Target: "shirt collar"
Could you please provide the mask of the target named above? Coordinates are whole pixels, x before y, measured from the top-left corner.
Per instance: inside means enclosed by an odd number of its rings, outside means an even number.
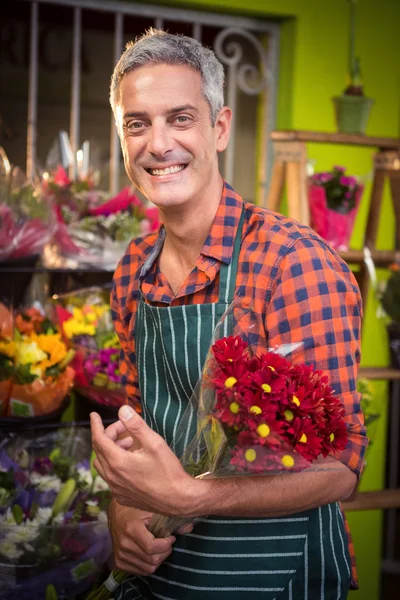
[[[235,237],[241,214],[243,203],[242,198],[235,192],[231,186],[224,181],[220,202],[209,233],[202,249],[201,254],[205,257],[214,259],[225,264],[230,264],[232,257]],[[144,278],[152,268],[160,253],[165,239],[166,233],[164,227],[161,227],[157,238],[152,250],[142,266],[140,273],[140,279]]]

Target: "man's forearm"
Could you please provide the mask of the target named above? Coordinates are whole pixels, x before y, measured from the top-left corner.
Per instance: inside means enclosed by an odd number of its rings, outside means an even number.
[[[356,483],[356,475],[341,463],[337,463],[330,471],[314,471],[270,476],[225,478],[197,481],[187,498],[188,504],[185,512],[190,516],[214,515],[240,517],[277,517],[304,511],[333,502],[342,500],[349,496],[353,490]]]

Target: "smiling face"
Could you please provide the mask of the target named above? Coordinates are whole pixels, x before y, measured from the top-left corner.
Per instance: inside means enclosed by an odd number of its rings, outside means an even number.
[[[131,180],[150,201],[161,208],[186,204],[191,205],[209,201],[210,195],[221,194],[221,179],[218,169],[218,152],[223,151],[228,143],[231,111],[226,107],[221,110],[213,127],[211,123],[210,108],[202,93],[202,82],[200,74],[186,65],[175,65],[157,64],[139,68],[126,74],[122,80],[120,88],[120,101],[116,109],[116,115],[126,170]]]

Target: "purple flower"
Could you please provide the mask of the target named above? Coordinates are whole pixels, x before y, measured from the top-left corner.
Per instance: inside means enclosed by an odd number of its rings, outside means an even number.
[[[321,183],[325,183],[331,180],[332,180],[333,177],[331,173],[321,173],[320,176],[320,181]]]
[[[351,199],[352,195],[352,192],[351,191],[347,191],[346,193],[345,191],[345,199],[347,200]]]
[[[341,173],[345,173],[346,169],[346,167],[335,165],[333,168],[333,170],[338,172]]]
[[[343,176],[342,175],[339,179],[340,184],[345,187],[350,187],[351,183],[351,177]]]
[[[46,475],[50,473],[51,472],[53,468],[53,464],[51,460],[47,457],[39,457],[34,461],[33,465],[32,470],[37,472],[42,475]]]

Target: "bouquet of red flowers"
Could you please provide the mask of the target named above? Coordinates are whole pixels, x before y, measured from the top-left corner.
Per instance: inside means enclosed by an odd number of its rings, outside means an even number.
[[[178,446],[182,444],[187,432],[189,420],[197,422],[197,431],[191,441],[184,449],[181,461],[187,471],[194,477],[227,477],[250,475],[265,475],[316,468],[327,468],[327,462],[332,463],[332,458],[346,447],[348,437],[344,407],[339,398],[335,397],[325,374],[311,365],[292,364],[279,352],[286,352],[283,348],[254,355],[247,341],[237,335],[223,337],[214,342],[205,365],[202,381],[199,387],[195,419],[192,404],[179,427]],[[162,537],[176,530],[185,520],[154,514],[149,528],[156,537]]]

